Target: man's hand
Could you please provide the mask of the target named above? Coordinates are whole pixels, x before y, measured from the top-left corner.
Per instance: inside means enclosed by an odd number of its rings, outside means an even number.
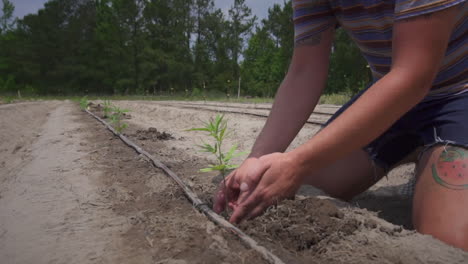
[[[259,216],[270,206],[276,204],[282,199],[293,197],[302,183],[302,176],[296,163],[288,154],[280,153],[275,153],[263,156],[257,159],[252,158],[245,161],[243,165],[229,176],[226,183],[227,189],[221,188],[216,197],[215,207],[215,211],[219,212],[225,208],[224,195],[228,195],[229,201],[229,205],[234,211],[229,222],[238,223],[245,219],[250,219]]]
[[[224,181],[221,182],[214,198],[214,210],[216,213],[220,213],[225,210],[228,206],[233,210],[240,196],[245,196],[250,190],[255,188],[259,181],[265,170],[264,164],[257,158],[247,158],[241,166],[226,177]]]

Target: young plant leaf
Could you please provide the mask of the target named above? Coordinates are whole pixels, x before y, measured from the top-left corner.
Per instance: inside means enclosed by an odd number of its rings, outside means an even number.
[[[186,131],[201,131],[210,132],[210,129],[206,128],[194,128],[185,130]]]
[[[224,159],[227,163],[228,162],[233,158],[234,154],[237,149],[237,144],[236,144],[232,146],[229,151],[225,154]]]
[[[196,145],[202,150],[200,150],[201,152],[216,153],[216,149],[212,146],[206,143],[203,144],[205,145]]]
[[[237,152],[238,145],[231,146],[227,152],[224,152],[222,148],[225,138],[230,134],[228,129],[227,120],[224,119],[224,115],[218,115],[208,121],[204,123],[205,127],[197,128],[192,128],[185,131],[191,131],[208,132],[209,136],[213,138],[214,140],[213,144],[204,143],[198,146],[202,152],[211,153],[216,157],[216,164],[211,164],[206,168],[201,169],[200,172],[220,171],[224,175],[226,171],[230,169],[237,168],[237,165],[230,164],[232,158],[246,154],[243,152]]]

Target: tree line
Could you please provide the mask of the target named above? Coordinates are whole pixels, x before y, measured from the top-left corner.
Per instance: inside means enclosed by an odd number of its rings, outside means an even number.
[[[88,94],[101,95],[124,94],[157,95],[180,94],[200,96],[204,95],[237,96],[239,91],[242,96],[272,97],[288,70],[293,50],[293,26],[291,1],[285,1],[282,5],[276,4],[268,10],[268,16],[260,21],[243,0],[233,0],[230,8],[226,14],[214,5],[214,0],[50,0],[36,13],[27,15],[20,19],[13,18],[14,6],[9,0],[2,0],[2,11],[0,19],[0,93],[15,93],[19,90],[22,94],[39,95],[75,95]],[[327,93],[354,93],[363,87],[369,80],[367,65],[350,39],[343,30],[337,30],[333,48]]]

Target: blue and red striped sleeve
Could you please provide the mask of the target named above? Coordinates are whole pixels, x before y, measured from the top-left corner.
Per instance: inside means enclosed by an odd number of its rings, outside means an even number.
[[[295,42],[315,35],[326,30],[331,27],[333,27],[338,23],[329,4],[329,1],[325,0],[293,0],[293,9],[294,11],[293,16],[295,36]]]
[[[464,4],[467,0],[395,0],[395,21],[406,19],[414,17],[421,15],[425,15],[446,9],[459,4]]]

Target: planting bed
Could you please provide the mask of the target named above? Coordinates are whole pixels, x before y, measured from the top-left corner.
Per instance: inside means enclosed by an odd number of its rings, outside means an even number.
[[[218,227],[196,210],[186,198],[180,188],[160,170],[153,167],[145,156],[139,155],[106,130],[104,126],[70,102],[44,102],[27,104],[2,106],[0,110],[0,121],[5,125],[0,128],[0,263],[266,263],[260,254],[248,247],[229,231]],[[269,209],[264,216],[242,224],[238,227],[286,263],[467,263],[468,254],[429,237],[418,234],[411,229],[410,212],[410,200],[398,194],[401,186],[411,177],[412,166],[405,166],[396,170],[387,178],[349,204],[332,199],[313,188],[304,188],[295,199],[282,202],[278,207]],[[197,151],[195,144],[210,140],[201,133],[185,131],[216,115],[213,111],[232,111],[226,114],[233,132],[226,145],[238,143],[241,150],[249,150],[266,119],[262,116],[245,115],[233,112],[252,111],[265,114],[269,105],[261,105],[262,109],[255,109],[256,105],[210,103],[209,108],[197,110],[199,102],[123,102],[112,103],[131,110],[126,121],[130,126],[123,132],[127,137],[169,167],[209,205],[219,179],[216,173],[203,174],[198,171],[210,162],[210,158]],[[304,142],[321,127],[308,123],[292,145],[296,146]],[[337,107],[325,107],[319,109],[332,113]]]

